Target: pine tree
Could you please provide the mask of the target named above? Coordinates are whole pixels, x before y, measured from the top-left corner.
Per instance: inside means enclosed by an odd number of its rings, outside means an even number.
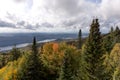
[[[81,49],[82,43],[82,32],[80,28],[78,36],[78,48]]]
[[[101,76],[102,72],[101,71],[103,70],[99,69],[103,67],[101,67],[103,60],[100,58],[103,56],[102,41],[101,33],[99,29],[100,25],[99,24],[98,19],[93,19],[90,29],[90,33],[87,41],[85,46],[85,50],[84,53],[85,53],[87,57],[86,56],[86,60],[89,66],[89,69],[88,69],[90,76],[91,80],[95,80],[100,79],[102,75]]]

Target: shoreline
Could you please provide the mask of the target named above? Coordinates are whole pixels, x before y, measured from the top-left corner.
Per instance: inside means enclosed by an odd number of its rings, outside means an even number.
[[[14,46],[12,46],[0,47],[0,52],[7,52],[11,50],[15,47],[19,49],[22,49],[30,46],[32,43],[21,43],[23,44],[18,44]],[[66,41],[77,40],[73,38],[67,38],[65,39],[48,39],[40,41],[37,41],[38,45],[40,45],[40,46],[45,43],[52,42],[57,42]]]

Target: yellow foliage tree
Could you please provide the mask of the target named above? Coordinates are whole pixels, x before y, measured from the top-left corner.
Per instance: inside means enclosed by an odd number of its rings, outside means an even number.
[[[68,48],[76,50],[77,49],[73,46],[68,45],[64,43],[56,43],[52,42],[50,43],[46,43],[43,47],[41,51],[42,55],[41,56],[41,60],[42,60],[44,65],[50,70],[50,74],[59,74],[60,73],[60,69],[63,62],[64,52],[65,54],[66,49],[68,49]]]
[[[20,70],[22,64],[24,63],[25,57],[24,56],[20,58],[16,61],[17,60],[7,63],[7,65],[1,69],[0,70],[0,80],[19,80],[18,77],[18,73]]]
[[[110,54],[106,54],[105,57],[104,66],[105,64],[107,72],[109,72],[110,76],[113,80],[119,80],[120,78],[120,43],[117,43],[114,47]]]

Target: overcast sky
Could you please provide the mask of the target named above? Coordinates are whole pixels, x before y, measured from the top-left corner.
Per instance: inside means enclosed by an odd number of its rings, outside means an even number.
[[[76,32],[81,28],[83,32],[87,33],[89,31],[89,27],[93,18],[99,18],[100,23],[102,32],[108,32],[111,26],[120,26],[120,0],[0,0],[0,33],[13,32],[72,32]]]

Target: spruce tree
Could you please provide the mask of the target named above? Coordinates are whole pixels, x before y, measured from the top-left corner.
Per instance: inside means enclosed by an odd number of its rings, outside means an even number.
[[[120,42],[120,30],[118,26],[117,25],[114,35],[115,33],[115,42],[118,43]]]
[[[111,31],[109,32],[113,33],[114,31],[113,27],[111,27]]]
[[[118,36],[120,34],[120,30],[118,26],[116,26],[115,32],[115,36]]]
[[[42,63],[41,65],[41,60],[40,60],[38,55],[39,55],[38,51],[38,47],[36,41],[36,37],[34,37],[33,40],[32,49],[31,53],[27,55],[27,58],[25,62],[26,62],[23,67],[24,68],[23,71],[20,76],[19,80],[45,80],[43,79],[42,78],[43,75],[41,75],[42,71],[41,72]]]
[[[78,48],[81,49],[82,43],[82,32],[80,28],[78,36]]]
[[[70,58],[69,54],[70,55],[68,52],[66,52],[64,57],[64,61],[61,69],[60,78],[59,80],[74,80],[72,77],[73,75],[71,71],[71,67]]]
[[[100,26],[98,20],[99,19],[93,19],[90,29],[90,33],[87,41],[85,46],[85,50],[84,50],[87,57],[86,56],[86,60],[89,66],[88,71],[90,75],[91,80],[99,80],[101,78],[102,74],[101,75],[102,71],[101,73],[102,70],[100,69],[102,65],[103,60],[100,58],[103,56],[102,41],[101,33],[99,28]]]
[[[112,26],[111,29],[108,35],[104,37],[103,44],[104,48],[106,52],[110,53],[112,49],[115,44],[114,35],[114,30]]]
[[[88,73],[86,69],[87,65],[84,59],[84,57],[81,52],[81,50],[78,50],[78,52],[75,48],[75,50],[70,48],[68,49],[66,49],[64,57],[63,62],[61,69],[59,80],[89,80]]]

